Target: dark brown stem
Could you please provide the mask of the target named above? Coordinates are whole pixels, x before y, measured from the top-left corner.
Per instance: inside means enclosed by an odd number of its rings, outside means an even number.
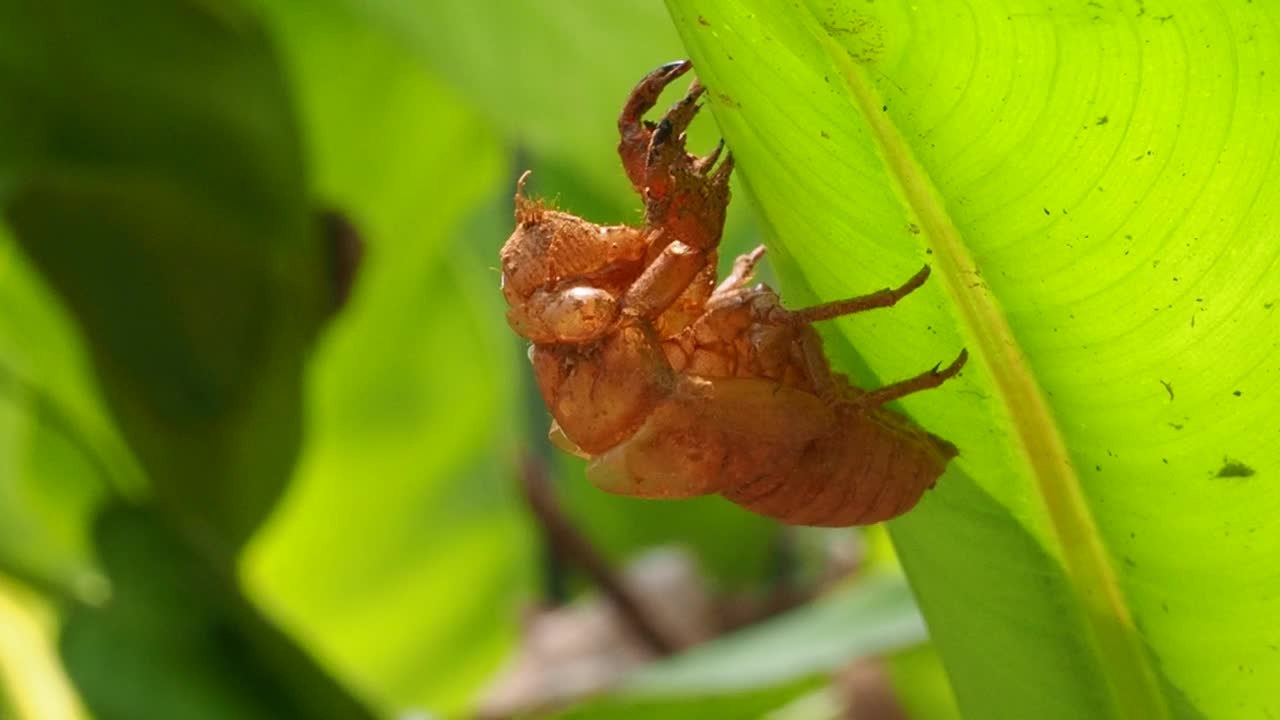
[[[526,453],[522,463],[522,486],[526,499],[552,545],[567,558],[585,572],[613,603],[633,634],[658,656],[666,656],[674,653],[675,647],[663,634],[618,576],[612,570],[604,559],[562,514],[548,481],[545,465],[531,453]]]

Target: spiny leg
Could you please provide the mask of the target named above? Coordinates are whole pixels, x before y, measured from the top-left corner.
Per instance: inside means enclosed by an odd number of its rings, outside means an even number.
[[[960,372],[967,360],[967,350],[962,350],[958,357],[948,366],[940,371],[938,365],[930,370],[917,376],[866,393],[853,400],[854,405],[869,408],[874,408],[916,392],[937,387]]]
[[[722,138],[708,155],[698,158],[692,163],[692,169],[696,174],[705,175],[719,158],[725,146]]]
[[[669,284],[682,284],[687,288],[657,323],[662,334],[666,337],[678,332],[701,313],[701,309],[713,294],[715,283],[716,249],[721,239],[729,196],[729,178],[734,164],[731,154],[718,161],[722,150],[718,147],[702,159],[691,155],[684,150],[684,130],[690,120],[697,104],[676,107],[654,129],[646,162],[645,199],[645,224],[655,230],[648,254],[657,263],[667,243],[679,242],[701,253],[702,267],[695,270],[691,265],[679,277],[668,280]],[[701,87],[695,84],[689,94],[701,93]]]
[[[814,322],[872,309],[892,306],[922,285],[930,275],[930,268],[925,266],[899,288],[888,288],[863,296],[837,301],[795,311],[785,311],[785,321],[802,327],[797,329],[799,351],[806,374],[816,393],[825,400],[833,401],[842,394],[834,380],[817,334],[808,325]],[[936,367],[918,376],[858,396],[854,403],[862,407],[877,407],[917,391],[936,387],[960,371],[967,359],[967,351],[962,351],[959,357],[942,372]]]
[[[716,166],[722,150],[722,143],[705,156],[697,157],[686,153],[684,130],[688,124],[678,125],[664,118],[655,128],[646,162],[646,175],[644,196],[646,201],[646,222],[651,225],[670,224],[683,214],[688,206],[696,204],[706,211],[692,213],[694,220],[704,227],[697,229],[702,235],[718,237],[723,225],[724,209],[728,201],[728,181],[735,163],[731,152]]]
[[[646,164],[651,139],[657,124],[643,120],[643,115],[653,108],[663,90],[673,81],[687,72],[693,66],[689,60],[683,60],[665,64],[646,75],[636,86],[628,98],[618,120],[620,139],[618,151],[627,175],[636,191],[643,195],[645,190]],[[678,104],[696,107],[696,96],[692,100],[688,96]]]
[[[810,323],[834,318],[867,310],[892,306],[923,284],[930,274],[930,268],[926,265],[902,286],[893,289],[887,288],[867,295],[836,301],[794,311],[790,313],[795,322]]]

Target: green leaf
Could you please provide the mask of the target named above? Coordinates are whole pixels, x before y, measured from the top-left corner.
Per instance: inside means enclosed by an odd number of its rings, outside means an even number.
[[[634,694],[725,691],[772,685],[810,675],[832,672],[857,659],[915,645],[925,640],[925,629],[905,581],[899,576],[876,576],[864,578],[800,608],[693,649],[661,663],[644,668],[625,683],[626,691]]]
[[[812,677],[778,686],[745,690],[724,694],[665,697],[628,697],[615,700],[597,700],[553,716],[558,720],[647,720],[651,718],[662,718],[666,720],[702,720],[708,718],[761,718],[819,686],[820,682]]]
[[[331,302],[329,258],[310,214],[293,118],[278,64],[262,32],[233,4],[131,0],[110,4],[68,1],[7,3],[0,15],[0,124],[0,135],[22,140],[16,152],[0,155],[0,200],[18,241],[70,308],[84,331],[104,393],[157,496],[184,514],[193,532],[206,535],[215,553],[227,558],[272,507],[293,462],[299,430],[299,379],[304,352]]]
[[[895,693],[907,717],[923,720],[960,720],[960,716],[947,675],[935,650],[931,645],[922,645],[896,654],[886,659]]]
[[[1279,673],[1280,536],[1265,531],[1280,505],[1280,443],[1275,442],[1278,377],[1274,325],[1280,294],[1280,247],[1273,239],[1280,194],[1280,87],[1270,75],[1280,53],[1279,12],[1261,3],[1211,6],[1191,2],[1019,3],[790,3],[670,0],[668,5],[710,94],[712,108],[775,240],[785,295],[793,306],[897,284],[927,261],[936,271],[927,286],[893,309],[837,322],[836,362],[869,386],[914,374],[968,346],[972,358],[961,379],[901,403],[918,421],[960,446],[961,456],[916,510],[892,526],[893,535],[966,717],[1244,717],[1280,711],[1271,682]]]
[[[634,197],[616,159],[617,132],[615,122],[622,98],[640,76],[630,65],[635,62],[645,69],[681,57],[680,41],[658,4],[633,0],[587,4],[564,0],[536,3],[506,2],[417,2],[413,0],[337,0],[381,26],[407,46],[437,76],[445,80],[516,147],[531,149],[536,157],[531,164],[537,174],[548,172],[547,161],[582,183],[576,190],[612,200]],[[700,129],[706,142],[714,142],[710,127]],[[616,218],[630,220],[638,218],[638,204],[635,212]]]
[[[67,613],[60,643],[65,665],[98,720],[199,720],[301,718],[348,720],[373,717],[277,632],[214,570],[208,566],[164,516],[154,511],[117,505],[106,508],[95,526],[95,542],[102,562],[113,580],[112,597],[103,607],[75,606]]]
[[[102,591],[102,577],[93,569],[87,528],[106,490],[136,495],[146,482],[114,425],[96,387],[87,354],[74,323],[4,229],[0,226],[0,319],[0,567],[36,587],[42,587],[56,595],[77,595],[87,600]]]
[[[136,0],[107,4],[66,1],[54,3],[19,2],[0,5],[0,136],[20,142],[0,153],[0,203],[16,240],[78,322],[107,404],[146,475],[155,500],[127,510],[118,497],[100,516],[94,547],[112,581],[111,596],[101,607],[71,606],[62,638],[63,659],[97,717],[368,717],[368,712],[242,598],[232,570],[237,549],[274,505],[298,453],[301,370],[313,336],[336,303],[336,265],[311,209],[284,75],[261,28],[235,4]],[[78,347],[66,347],[63,361],[78,370]],[[63,447],[48,456],[77,459]],[[76,449],[92,459],[93,442]],[[104,461],[94,472],[115,474]]]
[[[858,659],[914,646],[926,639],[923,625],[904,580],[897,576],[873,576],[851,584],[817,601],[764,622],[723,637],[637,671],[606,697],[592,701],[563,715],[567,718],[589,718],[646,717],[758,717],[819,686],[824,677]]]
[[[308,389],[308,435],[289,499],[247,552],[243,567],[255,597],[338,672],[390,711],[460,712],[496,670],[517,636],[520,604],[532,595],[532,544],[517,490],[518,374],[525,352],[502,322],[502,300],[494,267],[498,244],[509,230],[511,193],[497,135],[397,45],[359,16],[337,6],[261,1],[297,89],[318,195],[354,220],[368,244],[355,292],[314,357]]]

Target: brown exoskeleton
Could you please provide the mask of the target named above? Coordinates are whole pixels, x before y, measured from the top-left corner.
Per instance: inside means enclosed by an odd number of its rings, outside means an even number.
[[[511,328],[532,342],[530,353],[538,385],[557,425],[552,431],[557,444],[590,459],[587,475],[595,485],[612,492],[646,498],[681,498],[717,493],[748,509],[793,524],[842,526],[882,521],[908,511],[939,476],[957,448],[883,405],[913,392],[937,386],[960,371],[968,355],[963,351],[951,365],[872,391],[861,390],[830,370],[813,322],[894,304],[927,280],[927,266],[900,287],[796,311],[784,309],[773,289],[748,283],[764,248],[738,258],[727,278],[715,284],[716,258],[728,201],[732,156],[718,163],[723,143],[705,158],[686,154],[684,131],[696,113],[703,89],[697,81],[657,124],[641,120],[664,88],[692,66],[686,61],[667,64],[648,74],[631,93],[619,119],[619,151],[626,174],[645,203],[644,227],[599,226],[571,214],[551,210],[523,195],[524,176],[516,190],[516,229],[501,250],[503,285]]]

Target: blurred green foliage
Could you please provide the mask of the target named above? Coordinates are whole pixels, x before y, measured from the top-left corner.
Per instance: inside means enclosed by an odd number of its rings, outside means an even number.
[[[420,708],[455,714],[468,706],[519,642],[521,610],[542,600],[543,549],[515,488],[520,455],[544,447],[546,416],[527,384],[523,346],[504,325],[494,263],[509,228],[514,175],[531,166],[534,191],[599,221],[635,221],[640,208],[616,161],[614,120],[624,94],[644,70],[684,54],[663,9],[648,3],[622,2],[598,6],[255,0],[244,5],[134,0],[118,5],[9,2],[0,14],[0,199],[11,236],[0,226],[0,391],[0,568],[65,608],[58,642],[68,672],[95,718],[352,717]],[[582,482],[580,462],[556,455],[557,488],[567,513],[614,563],[656,543],[692,546],[716,590],[757,590],[774,571],[775,526],[714,499],[672,505],[606,496]],[[343,261],[318,218],[321,211],[342,212],[366,242],[351,299],[332,317]],[[718,700],[722,715],[779,705],[814,686],[817,671],[781,667],[759,690]],[[725,242],[728,255],[760,240],[737,203]],[[642,709],[691,703],[677,698],[617,701]],[[696,127],[693,144],[711,147],[717,131],[706,121]],[[918,621],[894,645],[920,642]],[[917,619],[903,594],[894,608]]]
[[[1266,70],[1280,54],[1276,10],[1243,5],[1212,12],[1186,2],[1091,3],[1085,14],[1030,0],[1013,14],[1002,3],[672,1],[428,2],[421,0],[8,0],[0,11],[0,628],[0,716],[23,718],[361,718],[416,712],[463,715],[523,640],[522,617],[557,598],[540,532],[517,490],[523,456],[546,458],[565,513],[616,568],[641,549],[677,542],[691,549],[714,592],[757,600],[787,583],[778,559],[805,542],[716,498],[665,504],[605,495],[582,481],[582,461],[546,451],[546,414],[529,382],[524,345],[504,326],[495,252],[510,230],[514,177],[531,168],[533,193],[600,223],[638,221],[640,206],[617,165],[615,118],[625,94],[650,67],[690,54],[713,92],[689,143],[703,151],[723,132],[739,161],[722,260],[765,239],[791,305],[893,283],[928,260],[936,276],[900,308],[824,328],[835,364],[868,385],[970,348],[975,355],[961,380],[904,406],[964,451],[919,509],[890,528],[937,644],[923,647],[924,625],[882,542],[872,543],[875,572],[795,611],[646,667],[564,717],[831,717],[830,675],[854,658],[889,653],[902,705],[915,718],[958,717],[943,664],[973,717],[1120,717],[1137,706],[1162,717],[1247,717],[1274,709],[1276,542],[1262,530],[1280,498],[1263,480],[1276,467],[1274,333],[1258,332],[1276,300],[1274,133],[1280,90]],[[331,218],[344,217],[365,241],[363,260],[344,304],[353,263]],[[1010,377],[1045,395],[1040,416]]]

